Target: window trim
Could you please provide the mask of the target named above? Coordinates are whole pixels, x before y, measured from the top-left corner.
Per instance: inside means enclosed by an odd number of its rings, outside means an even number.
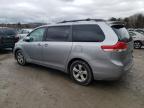
[[[99,42],[92,42],[95,43],[100,43],[104,42],[106,38],[105,34],[101,28],[98,24],[75,24],[77,25],[72,25],[72,42],[76,42],[74,40],[74,34],[73,36],[74,31],[73,33],[74,29],[73,30],[74,26],[82,26],[91,25],[95,25],[99,27],[102,32],[104,36],[104,37],[103,41]],[[85,42],[87,43],[93,43],[91,42]],[[84,42],[80,42],[83,43],[84,43]]]
[[[54,26],[48,26],[46,29],[45,37],[44,38],[44,42],[72,42],[72,25],[58,25]],[[65,27],[66,26],[70,27],[70,33],[69,37],[67,41],[50,41],[46,40],[46,39],[48,35],[48,29],[52,27]]]

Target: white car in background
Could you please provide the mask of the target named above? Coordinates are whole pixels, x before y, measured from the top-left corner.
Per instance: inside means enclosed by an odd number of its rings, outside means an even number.
[[[130,37],[131,35],[134,41],[134,48],[139,49],[143,46],[144,46],[144,35],[141,33],[134,31],[129,31]]]
[[[144,35],[144,30],[142,29],[136,29],[135,31]]]
[[[144,35],[144,29],[128,29],[129,33],[130,32],[132,31],[133,33],[133,31],[136,32],[140,33]]]
[[[20,39],[22,39],[28,35],[33,29],[21,29],[18,33],[19,40]]]

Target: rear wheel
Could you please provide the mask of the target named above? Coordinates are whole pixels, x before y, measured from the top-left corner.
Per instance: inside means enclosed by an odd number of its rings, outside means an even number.
[[[134,44],[134,48],[136,49],[140,49],[142,46],[141,42],[137,41],[135,41]]]
[[[23,53],[21,50],[18,50],[16,53],[16,59],[18,63],[19,64],[23,66],[26,65],[26,61]]]
[[[80,84],[81,85],[87,85],[91,83],[93,79],[93,77],[91,69],[87,63],[83,61],[79,60],[77,61],[75,61],[71,64],[70,69],[70,74],[73,80],[77,82],[76,83]]]

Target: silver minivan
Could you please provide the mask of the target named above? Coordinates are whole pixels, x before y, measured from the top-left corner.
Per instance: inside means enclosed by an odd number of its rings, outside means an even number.
[[[124,74],[132,68],[133,62],[133,41],[129,34],[124,25],[118,22],[109,22],[101,20],[90,19],[88,20],[81,20],[65,21],[60,23],[43,26],[39,27],[35,29],[30,33],[22,40],[15,44],[14,54],[17,61],[20,65],[24,65],[27,63],[32,63],[52,68],[60,70],[66,73],[70,74],[73,80],[82,85],[86,85],[90,84],[94,80],[118,80]]]

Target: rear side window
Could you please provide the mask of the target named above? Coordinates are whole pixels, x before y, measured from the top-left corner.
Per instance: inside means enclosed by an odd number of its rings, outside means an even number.
[[[12,36],[16,35],[16,31],[14,30],[8,29],[6,30],[7,29],[3,30],[4,34],[7,36]]]
[[[119,40],[119,41],[128,42],[132,40],[132,38],[129,34],[125,27],[124,26],[116,25],[117,26],[112,26],[112,28],[117,35]]]
[[[64,42],[69,41],[71,28],[70,26],[57,26],[53,27],[48,27],[47,35],[46,40],[47,41],[60,41]]]
[[[76,42],[103,42],[105,38],[105,36],[103,32],[99,26],[97,25],[74,25],[73,28],[73,41]]]

